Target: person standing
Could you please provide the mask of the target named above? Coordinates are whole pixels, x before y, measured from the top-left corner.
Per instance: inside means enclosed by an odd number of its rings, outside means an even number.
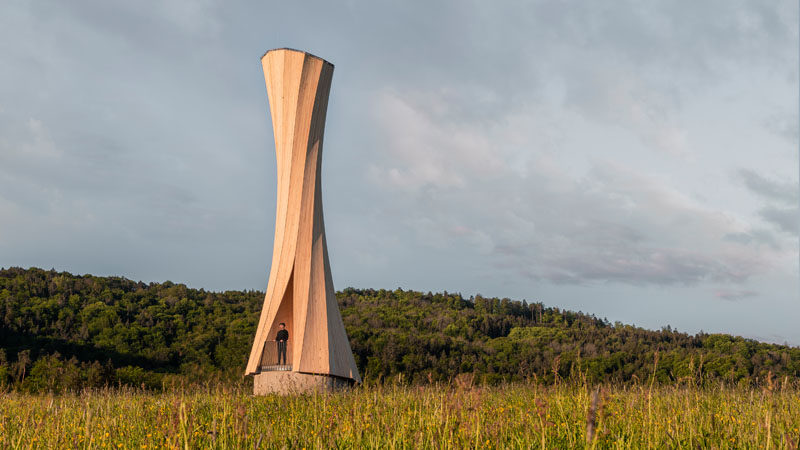
[[[289,334],[285,327],[285,323],[280,323],[278,331],[276,337],[278,352],[278,365],[281,365],[281,356],[283,359],[283,365],[286,365],[287,342],[289,338]]]

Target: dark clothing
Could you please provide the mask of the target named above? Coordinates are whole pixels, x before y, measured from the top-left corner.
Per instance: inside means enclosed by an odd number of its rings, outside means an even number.
[[[276,340],[279,341],[287,341],[289,337],[288,331],[284,329],[277,331]]]
[[[279,341],[277,342],[278,354],[278,359],[277,364],[280,365],[286,365],[286,357],[287,343],[284,339],[284,341]],[[282,358],[283,362],[281,364],[281,360]]]
[[[278,353],[278,360],[277,364],[281,366],[281,358],[283,361],[282,365],[286,365],[287,342],[289,337],[288,330],[282,329],[277,332],[276,338]]]

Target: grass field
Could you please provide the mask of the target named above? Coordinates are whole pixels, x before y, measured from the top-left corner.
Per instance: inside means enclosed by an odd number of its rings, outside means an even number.
[[[200,388],[159,393],[130,390],[106,390],[63,395],[6,393],[0,397],[0,448],[387,448],[777,448],[795,448],[800,437],[800,389],[786,385],[762,389],[637,386],[593,389],[576,385],[542,386],[533,384],[492,387],[404,387],[400,386],[360,387],[341,393],[254,397],[240,389]],[[596,429],[587,442],[587,425]]]

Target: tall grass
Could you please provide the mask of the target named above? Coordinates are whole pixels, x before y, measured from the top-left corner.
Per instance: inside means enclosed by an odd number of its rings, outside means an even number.
[[[519,384],[496,387],[400,386],[358,387],[345,392],[298,395],[254,397],[239,389],[211,387],[156,393],[126,389],[38,395],[5,392],[0,398],[0,448],[415,448],[743,448],[795,448],[800,438],[800,390],[787,384],[761,389],[726,387],[659,386],[595,387],[565,383],[553,386]]]

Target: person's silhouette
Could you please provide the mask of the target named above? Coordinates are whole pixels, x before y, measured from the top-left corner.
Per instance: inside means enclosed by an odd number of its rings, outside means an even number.
[[[283,365],[286,365],[286,360],[287,342],[289,338],[289,334],[285,327],[285,323],[280,323],[279,326],[280,329],[277,333],[276,337],[278,353],[278,360],[277,364],[281,366],[281,356],[283,360]]]

